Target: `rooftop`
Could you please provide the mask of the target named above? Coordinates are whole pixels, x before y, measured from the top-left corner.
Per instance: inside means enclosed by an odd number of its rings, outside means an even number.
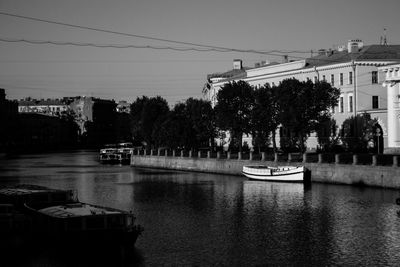
[[[353,60],[400,60],[400,45],[368,45],[365,46],[357,52],[353,53],[349,53],[347,50],[343,51],[332,50],[328,51],[322,55],[318,55],[314,57],[306,59],[307,67],[320,66],[341,63],[349,62]]]

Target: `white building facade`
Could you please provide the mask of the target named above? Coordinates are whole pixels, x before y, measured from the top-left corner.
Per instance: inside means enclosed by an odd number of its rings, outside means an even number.
[[[386,151],[389,153],[400,153],[400,64],[393,64],[378,68],[385,74],[383,85],[386,89],[388,106],[387,115],[388,119],[387,120],[388,144]]]
[[[366,46],[359,40],[349,40],[346,50],[342,45],[338,50],[320,50],[318,55],[311,58],[279,64],[270,64],[251,69],[246,70],[246,77],[238,79],[227,79],[213,83],[210,92],[215,94],[210,99],[214,99],[218,91],[224,84],[233,80],[243,80],[255,87],[262,86],[268,84],[272,86],[277,85],[285,79],[294,78],[301,81],[312,80],[310,81],[324,80],[328,82],[334,87],[339,88],[341,92],[338,105],[331,112],[339,128],[346,119],[357,114],[368,113],[374,118],[378,120],[384,139],[384,147],[388,147],[388,121],[387,114],[388,102],[386,90],[382,90],[382,84],[385,79],[385,73],[379,71],[379,67],[386,66],[400,61],[400,46],[396,45],[374,45]],[[307,141],[307,146],[310,150],[316,148],[318,144],[315,135],[311,135]]]

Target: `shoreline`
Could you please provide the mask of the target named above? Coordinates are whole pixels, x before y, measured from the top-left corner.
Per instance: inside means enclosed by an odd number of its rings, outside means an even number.
[[[209,173],[242,176],[242,169],[244,165],[261,164],[272,166],[283,165],[300,165],[304,166],[311,171],[311,182],[364,186],[395,189],[400,189],[400,168],[391,166],[364,165],[350,164],[327,163],[289,162],[264,161],[254,160],[232,159],[204,158],[181,157],[167,156],[143,155],[132,155],[130,165],[136,167],[152,168]]]

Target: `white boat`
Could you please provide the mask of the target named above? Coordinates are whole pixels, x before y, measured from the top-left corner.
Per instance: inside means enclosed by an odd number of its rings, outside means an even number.
[[[299,182],[304,182],[304,176],[305,170],[304,166],[283,166],[273,167],[262,165],[248,165],[243,167],[242,173],[247,177],[251,179],[261,180],[276,181]]]
[[[129,164],[133,151],[132,143],[120,143],[118,144],[109,144],[104,147],[106,148],[101,149],[100,152],[100,162],[104,163],[108,163],[115,164],[113,163],[124,164]]]

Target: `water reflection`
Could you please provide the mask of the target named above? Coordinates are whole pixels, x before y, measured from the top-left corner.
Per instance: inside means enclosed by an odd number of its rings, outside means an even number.
[[[136,250],[122,257],[116,257],[118,264],[125,264],[123,259],[133,257],[134,264],[155,265],[230,265],[234,266],[255,265],[397,265],[400,259],[400,219],[396,214],[398,207],[394,204],[398,191],[380,189],[318,184],[307,186],[300,184],[249,181],[242,177],[131,168],[127,166],[100,165],[97,161],[97,152],[84,152],[22,156],[15,159],[2,160],[0,166],[0,184],[27,183],[77,190],[81,201],[134,211],[140,224],[145,227],[144,233],[138,240]],[[58,266],[68,266],[62,258],[44,253],[31,259],[35,262]],[[20,265],[27,266],[28,260]]]

